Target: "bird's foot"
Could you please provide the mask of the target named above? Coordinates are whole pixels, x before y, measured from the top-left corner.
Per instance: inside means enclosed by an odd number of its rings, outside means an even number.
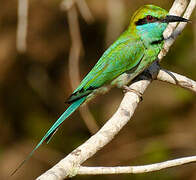
[[[125,85],[126,86],[123,86],[125,94],[127,92],[132,92],[135,93],[139,98],[141,103],[141,101],[143,101],[142,93]]]

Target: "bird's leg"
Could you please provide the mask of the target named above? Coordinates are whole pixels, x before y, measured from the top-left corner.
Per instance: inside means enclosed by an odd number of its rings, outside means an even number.
[[[139,97],[140,101],[143,101],[142,93],[125,85],[123,87],[125,93],[128,92],[133,92],[134,93]]]

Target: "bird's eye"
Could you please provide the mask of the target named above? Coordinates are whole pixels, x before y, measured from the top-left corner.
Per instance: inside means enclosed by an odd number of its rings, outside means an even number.
[[[146,16],[147,21],[152,21],[154,19],[153,16],[149,15]]]

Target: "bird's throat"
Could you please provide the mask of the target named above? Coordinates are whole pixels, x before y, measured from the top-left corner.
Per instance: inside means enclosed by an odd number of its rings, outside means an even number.
[[[154,22],[156,23],[151,23],[138,26],[136,26],[136,31],[137,33],[140,37],[144,43],[147,48],[149,46],[152,45],[160,44],[163,40],[163,33],[167,26],[167,24],[166,23]]]

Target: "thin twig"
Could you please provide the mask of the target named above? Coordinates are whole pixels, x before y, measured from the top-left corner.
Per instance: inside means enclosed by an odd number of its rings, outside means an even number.
[[[23,53],[26,51],[27,41],[26,43],[27,35],[28,18],[28,0],[18,0],[18,20],[17,29],[16,46],[16,50],[17,48],[18,52]]]
[[[90,24],[91,23],[94,21],[94,18],[85,0],[75,0],[76,3],[79,10],[79,11],[86,22]]]
[[[69,56],[69,75],[72,89],[74,90],[78,85],[80,82],[79,62],[80,61],[81,53],[83,46],[81,37],[79,24],[78,15],[77,8],[76,10],[75,4],[71,4],[71,7],[69,7],[70,5],[66,7],[68,16],[68,20],[69,28],[71,39],[71,46]],[[99,128],[89,109],[87,105],[82,107],[79,110],[80,114],[82,117],[87,127],[92,134],[96,133],[97,132]]]
[[[126,166],[108,167],[87,167],[83,166],[79,167],[77,174],[82,175],[89,175],[108,174],[135,174],[146,173],[161,170],[163,169],[181,165],[190,163],[195,162],[196,162],[196,156],[192,156],[188,157],[178,158],[177,159],[165,161],[164,162],[156,163],[148,165],[132,166]]]
[[[160,69],[160,70],[157,76],[157,80],[163,81],[166,82],[177,85],[183,88],[190,90],[195,93],[196,93],[196,82],[191,79],[179,74],[163,69]]]

